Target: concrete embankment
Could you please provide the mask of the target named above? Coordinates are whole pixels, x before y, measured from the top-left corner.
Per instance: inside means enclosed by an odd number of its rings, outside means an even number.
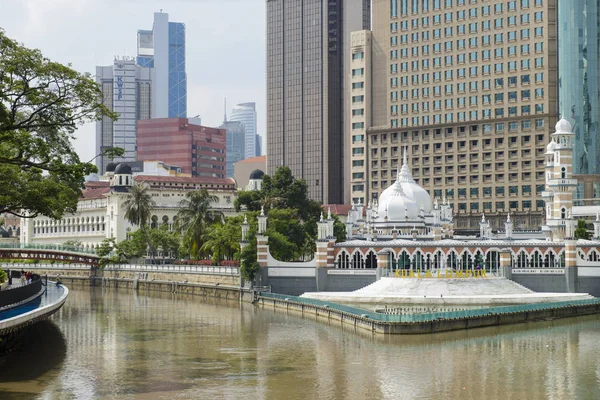
[[[34,272],[42,276],[48,275],[49,279],[55,279],[59,277],[62,283],[69,287],[79,287],[100,286],[142,291],[153,291],[188,294],[232,300],[237,300],[249,302],[253,301],[253,294],[251,290],[240,286],[240,276],[229,273],[196,272],[196,269],[190,268],[186,271],[168,267],[152,266],[146,269],[132,270],[128,268],[120,269],[115,267],[92,270],[89,266],[72,264],[67,265],[33,264],[7,264],[2,268],[23,269]],[[207,272],[214,270],[204,268]]]
[[[299,314],[303,316],[308,315],[314,316],[318,319],[324,319],[329,322],[336,321],[343,325],[366,330],[380,334],[424,334],[466,329],[514,324],[581,316],[596,314],[600,314],[600,300],[596,299],[586,300],[506,307],[497,307],[453,313],[435,313],[430,315],[431,319],[427,320],[428,316],[416,316],[415,320],[410,322],[403,322],[402,319],[410,320],[412,316],[390,316],[372,313],[366,310],[354,309],[340,305],[310,302],[305,302],[303,298],[291,296],[269,295],[260,295],[258,305],[265,309],[282,310]]]

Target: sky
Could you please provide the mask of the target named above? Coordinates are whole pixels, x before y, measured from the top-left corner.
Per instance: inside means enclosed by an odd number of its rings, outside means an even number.
[[[257,132],[265,139],[265,0],[0,0],[0,26],[10,38],[14,39],[28,47],[40,49],[44,55],[52,60],[66,64],[70,62],[75,70],[94,74],[97,65],[112,65],[114,56],[135,56],[137,52],[137,29],[152,29],[154,12],[162,11],[168,13],[170,22],[181,22],[186,24],[186,67],[188,87],[187,116],[200,115],[204,126],[220,126],[224,117],[224,98],[227,98],[227,113],[236,104],[244,102],[257,102]],[[83,162],[94,158],[95,138],[95,124],[89,123],[78,129],[74,146]]]

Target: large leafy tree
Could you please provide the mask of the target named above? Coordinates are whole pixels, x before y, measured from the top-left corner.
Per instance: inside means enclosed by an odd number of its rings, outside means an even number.
[[[231,260],[235,259],[239,254],[241,235],[241,225],[243,221],[243,216],[228,217],[223,224],[217,222],[208,232],[204,238],[204,242],[201,248],[202,253],[206,254],[212,257],[213,263],[217,264],[224,259]]]
[[[6,36],[0,28],[0,212],[7,212],[18,216],[34,217],[40,214],[59,219],[66,212],[75,212],[86,175],[97,172],[97,168],[90,162],[81,162],[71,143],[77,127],[86,122],[98,120],[104,116],[116,119],[116,115],[103,104],[100,87],[89,74],[82,74],[67,66],[49,60],[38,50],[27,48]]]
[[[267,232],[269,239],[270,250],[274,257],[283,261],[299,260],[311,257],[315,250],[315,241],[317,234],[317,225],[322,209],[319,203],[308,198],[308,187],[305,181],[294,178],[289,167],[280,167],[272,177],[264,175],[260,191],[243,191],[239,192],[234,204],[236,210],[240,211],[243,207],[254,216],[263,207],[269,218]],[[334,233],[338,241],[345,241],[345,226],[334,215]]]
[[[202,189],[194,191],[188,192],[185,198],[179,202],[180,211],[177,216],[176,226],[184,235],[183,244],[187,248],[187,252],[192,258],[197,259],[202,255],[201,249],[210,226],[223,220],[223,213],[217,210],[212,209],[212,204],[218,202],[218,197],[209,193],[206,189]]]

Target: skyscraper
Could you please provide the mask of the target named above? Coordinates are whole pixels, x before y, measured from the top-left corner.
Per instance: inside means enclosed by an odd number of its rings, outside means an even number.
[[[557,119],[556,48],[556,0],[491,0],[487,1],[447,0],[416,1],[400,0],[373,0],[373,28],[370,34],[358,33],[348,58],[352,70],[348,77],[346,104],[352,109],[351,122],[346,127],[346,137],[352,138],[352,167],[349,186],[352,200],[368,201],[375,198],[396,179],[403,148],[407,151],[413,177],[434,199],[448,198],[455,212],[456,230],[477,229],[483,213],[494,229],[502,228],[508,213],[518,228],[538,228],[543,222],[544,204],[540,194],[544,189],[544,155],[548,141],[548,126],[553,126]]]
[[[600,3],[596,0],[582,0],[577,2],[577,6],[567,1],[558,1],[558,17],[559,93],[559,113],[573,125],[573,131],[576,135],[573,158],[573,174],[600,174],[600,43],[598,39],[600,32]]]
[[[224,121],[224,123],[218,128],[226,131],[226,177],[234,177],[234,163],[245,159],[245,151],[246,147],[245,143],[246,137],[244,123],[237,121]]]
[[[256,157],[256,145],[257,123],[256,107],[254,102],[248,102],[246,103],[241,103],[235,106],[232,111],[229,120],[240,122],[243,124],[245,132],[245,154],[244,158]]]
[[[165,118],[186,117],[187,107],[187,80],[185,64],[185,27],[184,23],[169,22],[167,13],[159,12],[154,14],[154,24],[152,30],[138,30],[137,41],[137,65],[153,68],[153,78],[155,85],[153,96],[153,114],[155,118]]]
[[[267,0],[267,136],[268,174],[273,174],[278,167],[284,165],[290,167],[295,177],[305,179],[308,184],[310,197],[324,203],[343,203],[344,180],[343,101],[343,78],[347,71],[345,51],[349,44],[350,32],[370,28],[370,0]]]
[[[119,114],[119,118],[115,121],[105,117],[96,122],[96,154],[100,154],[105,148],[118,147],[125,149],[123,160],[130,161],[136,160],[136,144],[137,120],[150,119],[152,115],[151,104],[152,83],[151,74],[151,69],[138,66],[133,57],[116,57],[112,66],[100,66],[96,68],[96,81],[100,84],[104,103],[110,110]],[[96,164],[100,173],[104,173],[106,164],[111,161],[104,157],[97,157]]]

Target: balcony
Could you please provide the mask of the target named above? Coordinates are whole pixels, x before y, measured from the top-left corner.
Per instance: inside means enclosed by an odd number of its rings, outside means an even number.
[[[541,197],[545,199],[550,199],[554,197],[554,192],[544,191],[541,192]]]
[[[575,179],[552,179],[548,181],[548,185],[551,186],[577,186],[577,180]]]

